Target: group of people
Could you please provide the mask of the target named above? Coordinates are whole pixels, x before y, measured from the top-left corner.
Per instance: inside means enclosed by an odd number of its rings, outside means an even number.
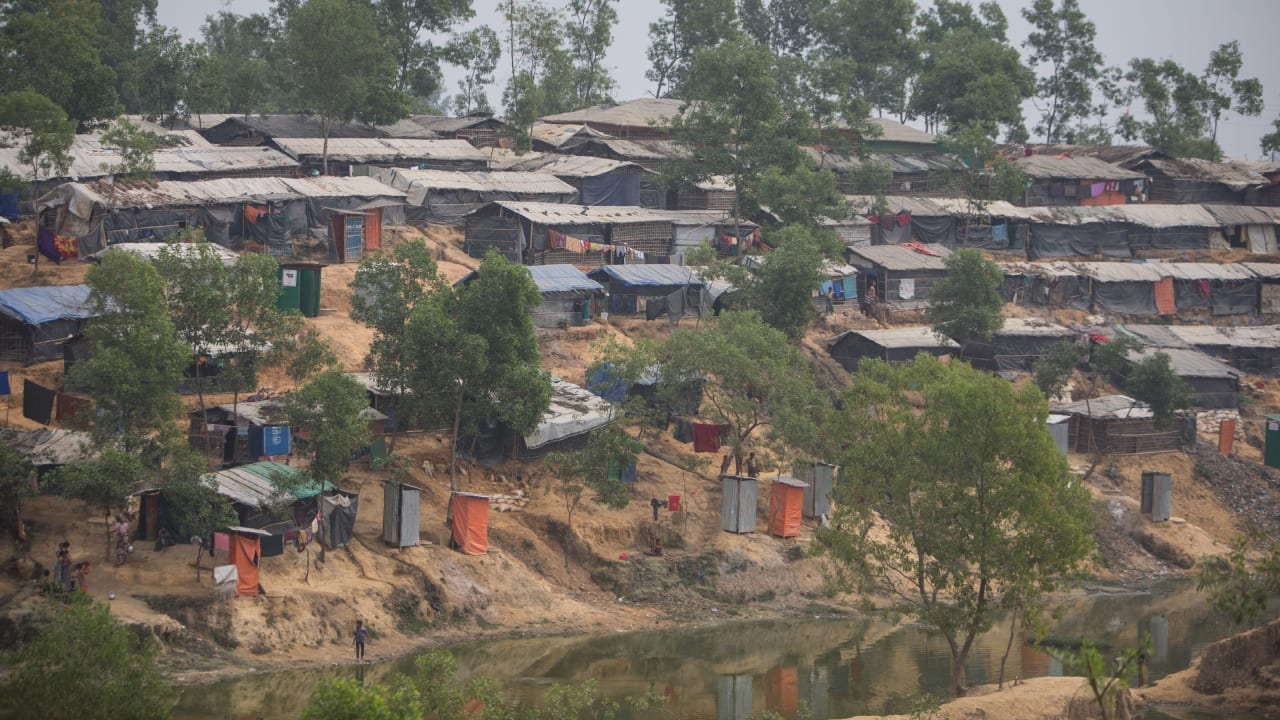
[[[736,456],[731,453],[726,453],[723,458],[720,469],[720,475],[727,475],[730,463],[735,461],[735,475],[742,475],[742,460],[740,456]],[[759,467],[759,463],[754,452],[750,452],[746,460],[746,473],[748,477],[754,478],[758,477]]]
[[[860,304],[860,310],[864,316],[874,317],[876,313],[878,300],[875,282],[868,280],[865,293]],[[833,285],[827,289],[823,295],[825,306],[825,311],[828,315],[834,313],[834,307],[835,293]]]
[[[71,593],[78,586],[81,591],[87,592],[87,578],[90,571],[90,561],[73,563],[70,550],[70,542],[65,540],[59,544],[52,573],[52,577],[49,582],[53,589]]]

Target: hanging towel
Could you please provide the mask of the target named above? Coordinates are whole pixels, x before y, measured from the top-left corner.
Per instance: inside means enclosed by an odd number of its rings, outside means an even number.
[[[41,226],[37,227],[37,248],[39,253],[52,261],[56,264],[60,264],[62,257],[57,248],[55,235],[51,229]]]
[[[1206,279],[1201,279],[1196,281],[1198,290],[1202,297],[1209,297],[1211,289],[1210,281]]]
[[[903,279],[899,281],[899,297],[904,300],[911,300],[914,296],[914,279]]]
[[[1176,308],[1174,296],[1174,285],[1172,277],[1165,277],[1156,282],[1155,287],[1155,304],[1160,315],[1171,315],[1176,312]]]
[[[214,541],[214,551],[219,552],[228,553],[230,545],[229,534],[218,532],[213,533]]]
[[[1095,182],[1097,183],[1092,183],[1090,187],[1091,197],[1097,197],[1101,195],[1105,190],[1105,183],[1099,182]]]
[[[48,425],[52,415],[56,394],[54,390],[46,388],[40,385],[24,379],[23,416],[43,425]]]
[[[720,440],[721,426],[717,424],[713,424],[693,423],[693,435],[694,449],[695,453],[717,452],[720,447]]]
[[[853,277],[845,277],[842,279],[842,283],[845,299],[854,299],[857,297],[856,284],[856,279]]]

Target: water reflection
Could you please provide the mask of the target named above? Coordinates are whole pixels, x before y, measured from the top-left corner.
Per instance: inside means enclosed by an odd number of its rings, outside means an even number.
[[[483,674],[509,684],[513,703],[539,704],[551,682],[576,683],[593,678],[603,694],[617,698],[657,691],[668,699],[666,707],[650,716],[691,720],[745,720],[767,709],[793,720],[803,704],[816,720],[901,710],[906,699],[921,692],[946,693],[951,655],[946,642],[911,625],[894,626],[875,619],[859,619],[770,621],[599,636],[480,642],[454,647],[462,680]],[[1142,632],[1149,632],[1154,642],[1147,676],[1153,680],[1186,667],[1203,646],[1232,630],[1209,611],[1200,595],[1187,585],[1161,587],[1149,593],[1091,596],[1070,601],[1052,636],[1068,641],[1088,637],[1107,644],[1114,650],[1135,646]],[[277,673],[187,689],[174,716],[180,720],[247,719],[273,720],[298,717],[316,683],[337,673],[371,683],[386,682],[391,673],[411,671],[411,657],[373,666],[322,671]],[[1001,623],[977,640],[965,668],[971,683],[996,682],[1008,639],[1009,623]],[[1020,637],[1016,638],[1003,673],[1006,680],[1062,674],[1061,664]]]

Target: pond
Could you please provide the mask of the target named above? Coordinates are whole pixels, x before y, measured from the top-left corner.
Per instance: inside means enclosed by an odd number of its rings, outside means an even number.
[[[906,710],[904,703],[921,692],[946,694],[950,657],[946,642],[909,624],[893,625],[874,618],[826,618],[731,623],[604,635],[485,641],[453,646],[462,679],[485,675],[506,684],[513,702],[537,704],[552,683],[576,684],[593,678],[603,694],[617,698],[654,691],[668,698],[660,717],[687,720],[745,720],[768,709],[792,719],[806,705],[815,720]],[[1154,680],[1187,667],[1204,645],[1233,632],[1235,628],[1209,610],[1204,598],[1185,582],[1154,586],[1150,591],[1094,594],[1066,600],[1049,636],[1069,644],[1088,637],[1114,652],[1137,645],[1141,633],[1149,633],[1153,641],[1148,676]],[[317,682],[335,676],[358,677],[367,683],[385,683],[393,673],[410,671],[412,657],[367,666],[260,674],[210,685],[186,687],[173,716],[176,720],[296,720]],[[970,683],[996,682],[1009,634],[1007,621],[978,639],[965,667]],[[1005,680],[1063,674],[1062,664],[1021,637],[1015,639],[1005,670]],[[347,648],[335,645],[335,655]]]

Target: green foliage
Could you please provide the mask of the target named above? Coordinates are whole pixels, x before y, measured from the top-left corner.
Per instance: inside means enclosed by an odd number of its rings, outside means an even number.
[[[174,443],[167,448],[159,470],[158,487],[168,513],[179,530],[178,540],[183,540],[195,536],[205,537],[211,532],[236,523],[237,519],[235,512],[225,497],[217,493],[215,486],[207,479],[208,461],[185,444]]]
[[[326,144],[322,170],[328,174],[327,139],[333,124],[358,119],[371,122],[389,123],[404,117],[408,111],[407,99],[397,84],[396,60],[390,48],[387,36],[380,30],[373,8],[358,0],[307,0],[287,13],[284,48],[292,78],[301,101],[321,118]]]
[[[1017,386],[961,363],[945,363],[924,354],[905,366],[875,361],[863,363],[825,429],[832,441],[831,461],[859,470],[836,487],[836,511],[830,528],[819,529],[818,542],[831,555],[836,583],[893,598],[892,612],[911,617],[945,637],[952,650],[951,692],[961,693],[965,685],[964,662],[976,636],[989,629],[1001,609],[1055,590],[1061,579],[1087,558],[1092,549],[1092,516],[1087,488],[1070,480],[1067,464],[1043,426],[1049,409],[1036,387]],[[869,532],[880,517],[889,526],[887,535]]]
[[[396,90],[416,97],[419,103],[435,96],[440,88],[440,74],[439,61],[444,52],[428,38],[443,35],[458,24],[474,17],[470,0],[384,0],[374,4],[377,15],[378,26],[385,36],[394,59]]]
[[[119,115],[122,109],[117,97],[117,74],[104,58],[104,30],[111,31],[112,25],[103,21],[102,4],[91,0],[43,0],[39,2],[6,3],[5,21],[0,30],[0,76],[6,91],[36,90],[63,110],[74,123],[86,128]]]
[[[1134,397],[1148,404],[1152,409],[1155,426],[1162,429],[1172,426],[1176,411],[1190,409],[1193,404],[1193,394],[1186,382],[1172,370],[1168,354],[1162,352],[1147,353],[1132,363],[1124,382],[1126,391]]]
[[[963,345],[970,341],[990,342],[993,334],[1003,326],[1002,301],[999,290],[1003,280],[1003,273],[998,265],[983,258],[979,251],[972,249],[962,249],[944,259],[948,275],[934,283],[929,294],[929,304],[925,313],[926,319],[940,336],[950,338]]]
[[[1231,617],[1237,624],[1263,616],[1269,611],[1271,598],[1280,593],[1280,543],[1272,543],[1264,549],[1262,556],[1251,568],[1247,555],[1249,548],[1249,537],[1242,535],[1232,541],[1230,554],[1225,558],[1211,558],[1199,563],[1196,573],[1197,590],[1209,594],[1215,610]]]
[[[1121,709],[1120,693],[1130,686],[1131,679],[1140,672],[1140,665],[1144,663],[1150,649],[1150,638],[1144,634],[1137,649],[1126,649],[1109,663],[1095,644],[1087,640],[1083,642],[1078,652],[1055,650],[1049,652],[1061,661],[1064,667],[1084,676],[1098,706],[1103,720],[1131,716]]]
[[[462,115],[474,112],[491,112],[486,88],[493,83],[493,74],[501,54],[501,45],[497,35],[491,27],[482,26],[458,35],[443,50],[444,57],[452,64],[465,69],[458,83],[459,93],[453,97],[452,106],[455,113]]]
[[[614,6],[619,0],[569,0],[565,9],[567,20],[564,32],[572,65],[572,71],[569,102],[573,109],[611,101],[611,92],[616,84],[610,76],[604,63],[606,55],[613,41],[613,29],[619,19]]]
[[[815,314],[811,293],[820,286],[823,261],[821,249],[810,231],[802,227],[784,227],[768,238],[778,246],[773,252],[762,258],[763,262],[755,271],[733,280],[745,308],[756,310],[766,324],[783,332],[792,340],[802,337]]]
[[[551,453],[545,463],[548,470],[557,476],[562,482],[558,492],[564,497],[570,525],[573,510],[577,507],[581,491],[590,488],[595,494],[592,500],[608,507],[619,510],[628,506],[630,499],[626,486],[618,479],[610,478],[610,469],[628,467],[636,462],[638,455],[643,449],[643,444],[615,424],[592,432],[584,449],[576,452]]]
[[[338,677],[323,681],[317,686],[301,716],[303,720],[420,720],[423,716],[421,704],[416,690],[406,683],[398,683],[391,688],[377,686],[365,687],[356,679]]]
[[[919,50],[916,44],[907,39],[915,19],[916,7],[913,0],[840,0],[823,4],[809,21],[817,36],[815,50],[818,56],[833,65],[834,74],[841,78],[840,84],[831,88],[833,95],[865,98],[872,106],[898,115],[907,107],[907,83],[919,62]]]
[[[1273,131],[1263,136],[1260,140],[1260,145],[1261,149],[1264,154],[1273,154],[1280,150],[1280,116],[1272,122]]]
[[[1028,178],[1018,165],[1004,157],[994,143],[992,128],[979,124],[952,126],[941,142],[947,149],[965,159],[971,168],[968,204],[970,213],[976,216],[984,215],[986,207],[991,201],[1000,200],[1020,204],[1030,183]]]
[[[1046,397],[1051,398],[1059,396],[1067,386],[1072,374],[1079,364],[1084,353],[1081,347],[1073,341],[1065,340],[1049,346],[1044,353],[1033,365],[1033,381]]]
[[[828,402],[818,390],[809,364],[799,349],[788,341],[784,333],[765,324],[757,312],[725,312],[718,319],[699,329],[678,329],[655,349],[665,380],[661,391],[675,397],[687,391],[690,384],[701,384],[703,393],[701,416],[731,426],[727,445],[738,458],[744,457],[757,430],[763,430],[763,442],[780,445],[784,443],[795,449],[812,448],[816,441],[819,419]]]
[[[1023,46],[1029,49],[1028,63],[1039,77],[1036,83],[1036,95],[1044,104],[1043,116],[1034,129],[1049,143],[1074,141],[1068,134],[1071,120],[1092,116],[1093,84],[1102,72],[1102,57],[1095,47],[1096,27],[1080,8],[1077,0],[1035,0],[1031,6],[1022,10],[1023,15],[1033,28]]]
[[[369,407],[365,388],[340,369],[332,368],[319,373],[286,397],[284,404],[286,415],[295,431],[305,435],[309,447],[313,454],[308,469],[308,474],[318,480],[337,484],[345,471],[354,451],[366,446],[371,438],[368,422],[361,414]]]
[[[164,282],[152,263],[131,253],[108,253],[86,274],[86,284],[90,287],[89,305],[98,316],[85,329],[90,349],[89,358],[75,364],[71,372],[75,384],[86,387],[95,404],[94,438],[99,443],[119,443],[126,449],[139,447],[146,437],[172,427],[181,410],[181,404],[173,391],[181,380],[184,361],[188,354],[178,337],[166,303]]]
[[[1231,110],[1241,115],[1255,117],[1260,116],[1264,108],[1262,83],[1256,78],[1239,78],[1243,63],[1243,59],[1238,40],[1222,44],[1212,52],[1202,78],[1205,92],[1202,100],[1203,112],[1210,122],[1210,139],[1216,142],[1219,121],[1224,112]]]
[[[52,720],[90,720],[126,717],[146,720],[167,718],[177,696],[163,679],[155,663],[156,644],[150,636],[143,637],[116,623],[107,607],[98,603],[76,603],[66,607],[47,608],[39,618],[40,632],[32,642],[18,650],[13,657],[13,670],[6,680],[0,693],[0,707],[5,707],[16,716],[48,718]]]
[[[50,474],[49,485],[61,495],[81,500],[93,507],[102,509],[108,515],[112,509],[122,509],[126,507],[129,495],[137,489],[137,485],[146,475],[146,470],[139,455],[110,447],[103,447],[96,458],[66,464],[57,468]]]
[[[1117,128],[1118,134],[1126,140],[1140,139],[1157,149],[1178,157],[1194,157],[1217,160],[1221,153],[1215,141],[1208,137],[1210,124],[1203,111],[1207,88],[1201,79],[1171,59],[1136,58],[1131,60],[1125,78],[1129,85],[1125,93],[1127,97],[1141,101],[1146,111],[1146,120],[1132,114],[1123,116]]]
[[[161,146],[159,137],[125,118],[118,118],[102,136],[102,143],[118,148],[122,162],[118,165],[103,168],[125,180],[145,180],[154,177],[155,167],[154,152]]]
[[[70,149],[74,140],[75,124],[60,107],[48,98],[33,91],[26,90],[0,95],[0,136],[6,142],[21,142],[22,146],[18,152],[18,160],[31,168],[31,181],[40,180],[42,175],[47,177],[65,174],[71,163]]]
[[[875,195],[880,196],[884,195],[893,177],[893,169],[886,163],[865,158],[849,171],[849,179],[852,191],[857,194]]]
[[[244,115],[282,108],[285,92],[273,83],[272,63],[277,50],[273,43],[276,37],[268,17],[260,14],[241,16],[224,10],[207,16],[202,27],[202,36],[211,62],[202,68],[207,74],[202,82],[214,87],[225,87],[227,102],[218,108]],[[216,109],[205,107],[191,107],[193,114],[199,111],[209,112]]]
[[[722,42],[737,37],[734,0],[661,0],[667,9],[663,17],[649,26],[650,44],[646,52],[651,66],[646,72],[646,78],[656,83],[655,97],[698,97],[687,91],[686,83],[694,73],[689,69],[696,50],[718,46]]]

